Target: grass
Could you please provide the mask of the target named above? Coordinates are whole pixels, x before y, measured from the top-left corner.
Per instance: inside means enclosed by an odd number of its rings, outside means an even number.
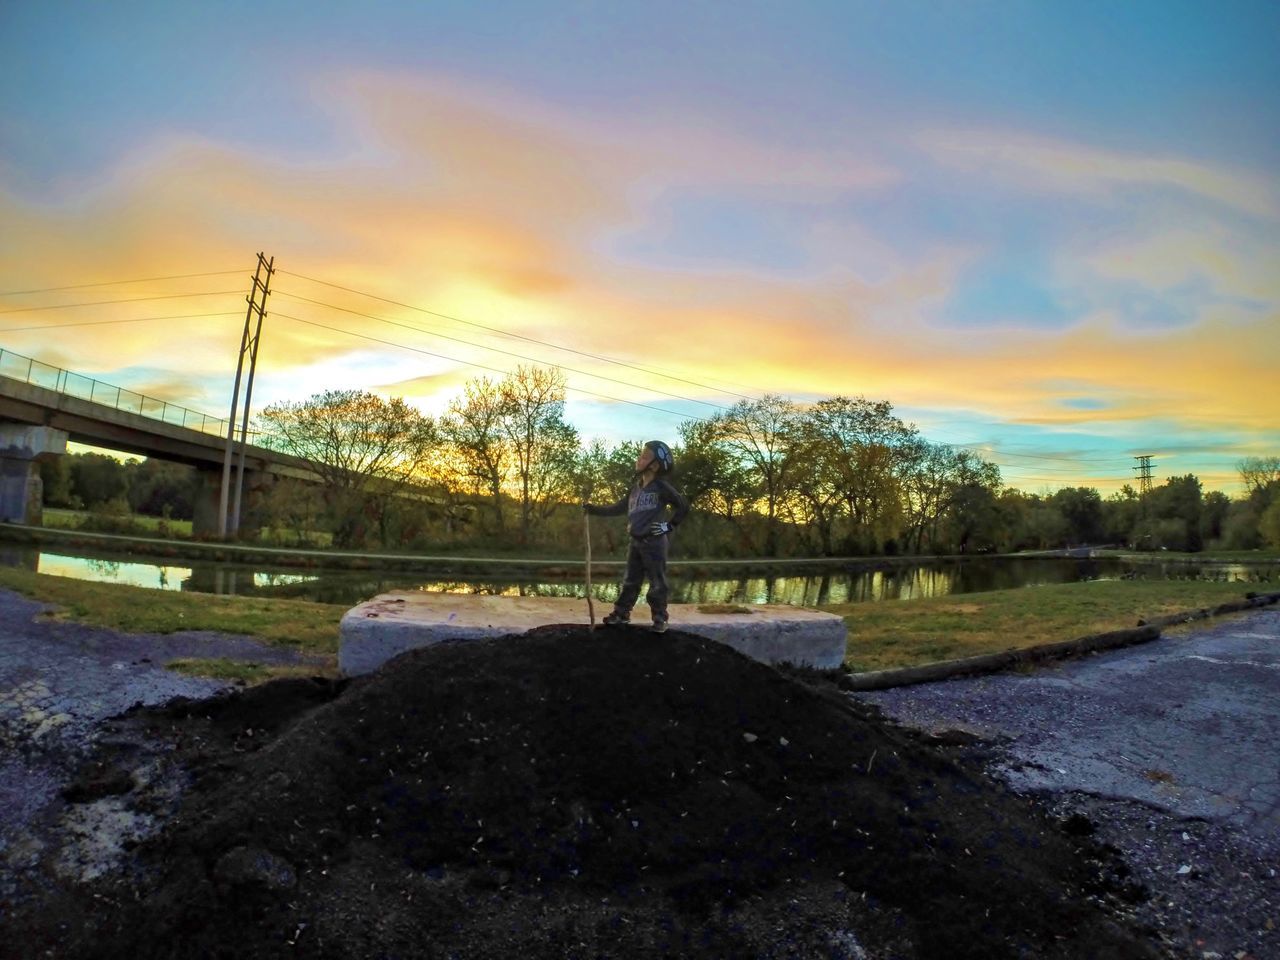
[[[1099,550],[1095,552],[1099,556],[1120,558],[1139,561],[1181,560],[1205,562],[1219,561],[1232,562],[1250,562],[1255,563],[1280,562],[1280,547],[1264,547],[1255,549],[1227,549],[1207,548],[1201,552],[1167,551]]]
[[[61,614],[81,622],[133,633],[168,633],[184,630],[205,630],[252,636],[272,644],[290,647],[302,652],[333,656],[338,652],[339,622],[347,605],[320,604],[308,601],[222,596],[91,582],[40,574],[15,568],[0,568],[0,586],[61,608]]]
[[[909,666],[1048,643],[1135,626],[1138,619],[1189,611],[1244,597],[1248,585],[1224,582],[1131,580],[1058,584],[920,600],[831,605],[821,610],[842,615],[850,631],[845,663],[855,672]],[[151,633],[202,630],[248,635],[306,653],[337,657],[340,621],[347,607],[306,601],[224,596],[95,583],[0,567],[0,586],[60,607],[62,616],[126,632]],[[271,668],[212,659],[176,661],[173,668],[197,675],[252,682],[297,672],[295,668]],[[749,609],[731,605],[702,605],[703,612],[740,612]]]
[[[702,604],[697,607],[698,612],[709,615],[724,614],[748,614],[752,613],[751,608],[747,606],[738,604]]]
[[[181,658],[168,662],[167,667],[179,673],[189,676],[237,682],[253,685],[284,677],[310,677],[319,674],[336,674],[336,666],[332,665],[327,668],[308,665],[269,665],[225,658]]]
[[[1048,585],[920,600],[848,604],[823,607],[823,611],[842,615],[850,631],[845,664],[856,672],[917,665],[1073,639],[1081,636],[1133,627],[1139,619],[1199,609],[1243,597],[1249,586],[1237,583],[1198,581],[1099,581]]]
[[[188,539],[192,538],[192,520],[167,519],[139,514],[125,514],[118,516],[103,517],[108,521],[139,535],[170,538],[175,537]],[[43,509],[43,525],[52,528],[76,530],[99,517],[91,512],[47,507]]]

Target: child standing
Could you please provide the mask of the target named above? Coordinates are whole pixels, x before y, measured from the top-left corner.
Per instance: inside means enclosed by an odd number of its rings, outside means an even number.
[[[642,581],[648,578],[649,588],[645,598],[651,610],[653,632],[661,633],[667,630],[669,589],[666,572],[669,533],[687,516],[689,506],[684,496],[661,476],[674,470],[674,461],[669,447],[661,441],[650,441],[645,444],[635,464],[636,477],[631,489],[612,505],[583,504],[584,512],[591,515],[614,516],[626,513],[631,540],[623,584],[613,611],[603,618],[606,625],[629,624],[631,610],[637,600]],[[668,506],[673,509],[668,517]]]

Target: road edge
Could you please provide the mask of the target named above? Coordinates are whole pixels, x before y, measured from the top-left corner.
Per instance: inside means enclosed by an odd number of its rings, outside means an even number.
[[[848,691],[869,691],[951,679],[956,677],[995,673],[1015,667],[1149,642],[1160,637],[1163,628],[1202,619],[1264,607],[1280,602],[1280,592],[1257,594],[1251,592],[1240,601],[1231,601],[1208,608],[1140,620],[1135,628],[1088,635],[1070,640],[915,666],[843,675],[838,680],[839,687]]]

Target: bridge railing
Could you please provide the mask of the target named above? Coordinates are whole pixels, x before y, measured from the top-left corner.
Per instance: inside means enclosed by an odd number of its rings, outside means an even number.
[[[148,396],[0,348],[0,375],[9,378],[122,411],[208,434],[226,437],[228,419],[216,417],[156,398]],[[278,439],[270,435],[250,431],[249,443],[274,449],[281,448]]]

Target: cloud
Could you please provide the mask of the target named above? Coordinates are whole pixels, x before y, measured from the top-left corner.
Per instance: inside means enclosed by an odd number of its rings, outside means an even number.
[[[793,145],[674,115],[606,119],[580,116],[522,96],[476,90],[445,78],[349,72],[316,81],[334,128],[328,153],[290,156],[198,137],[159,135],[96,180],[39,200],[0,190],[0,286],[14,289],[244,267],[232,277],[131,285],[129,295],[226,290],[205,300],[126,305],[32,315],[42,330],[2,335],[8,348],[216,413],[229,393],[255,251],[277,255],[279,268],[262,346],[255,406],[342,386],[402,395],[437,413],[468,379],[532,362],[557,363],[626,382],[611,383],[572,373],[571,385],[603,394],[707,416],[712,409],[659,394],[723,404],[771,390],[804,398],[858,393],[911,408],[977,411],[993,422],[1099,436],[1175,412],[1179,430],[1274,431],[1280,314],[1274,230],[1254,221],[1275,211],[1270,183],[1183,161],[1162,161],[1010,135],[926,135],[921,141],[943,168],[970,176],[929,181],[938,171],[896,167],[860,148]],[[958,229],[904,236],[864,219],[869,204],[890,224],[916,190],[1002,199],[1000,210],[1029,210],[1042,198],[1011,197],[1006,183],[1096,200],[1103,229],[1073,222],[1036,238],[1037,277],[1071,302],[1071,320],[1054,328],[939,329],[933,321],[970,279],[1006,253],[989,236]],[[687,224],[698,202],[705,213],[745,205],[754,229],[795,256],[794,270],[755,265],[703,234],[704,258],[620,255],[619,237],[656,237]],[[1158,335],[1132,329],[1134,304],[1149,303],[1187,311],[1179,326]],[[1126,193],[1150,186],[1211,202],[1192,219],[1184,206],[1147,208]],[[208,311],[226,316],[57,330],[54,323]],[[582,356],[589,353],[679,377],[675,380]],[[56,301],[50,296],[6,299],[0,307]]]
[[[958,130],[932,130],[916,136],[916,143],[938,163],[1005,182],[1015,181],[1028,186],[1071,194],[1102,195],[1122,189],[1143,188],[1167,189],[1207,199],[1253,217],[1280,219],[1280,198],[1274,180],[1245,171],[1173,158],[1126,153],[1006,131]]]

